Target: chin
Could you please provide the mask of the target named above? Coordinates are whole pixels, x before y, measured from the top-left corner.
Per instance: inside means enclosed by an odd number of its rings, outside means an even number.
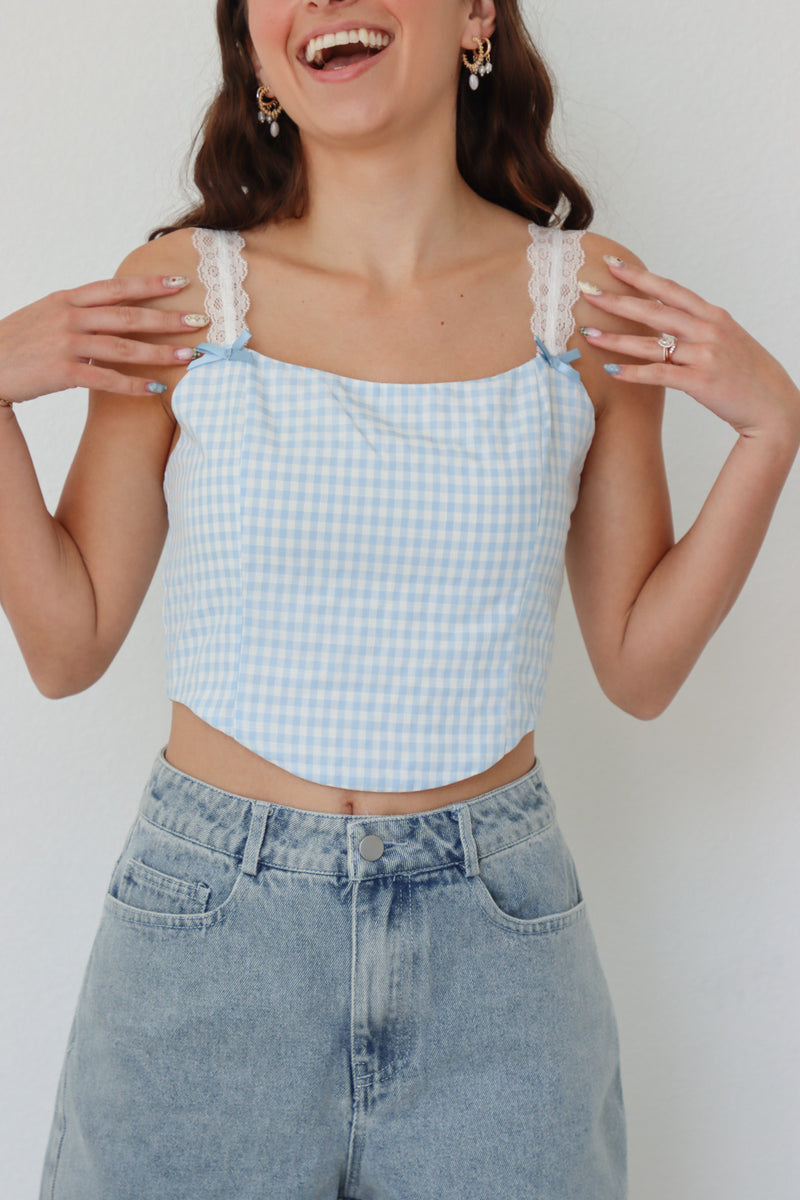
[[[392,120],[388,113],[384,119],[376,115],[373,108],[369,113],[357,112],[342,114],[338,120],[304,133],[302,137],[304,142],[312,143],[318,141],[327,144],[335,144],[354,147],[385,144],[387,135],[392,127]]]

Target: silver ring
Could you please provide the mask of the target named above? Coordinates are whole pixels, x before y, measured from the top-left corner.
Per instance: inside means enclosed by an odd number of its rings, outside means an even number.
[[[674,335],[663,333],[658,340],[658,345],[663,348],[663,362],[670,362],[678,344],[677,339]]]

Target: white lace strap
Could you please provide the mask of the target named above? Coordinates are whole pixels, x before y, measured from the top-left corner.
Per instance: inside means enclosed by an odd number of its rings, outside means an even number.
[[[531,239],[528,249],[528,260],[532,269],[529,285],[529,292],[533,305],[530,328],[551,354],[558,355],[564,353],[576,327],[572,309],[580,295],[578,276],[586,258],[582,244],[583,231],[541,227],[531,223],[529,230]]]
[[[247,263],[241,252],[246,243],[238,232],[196,228],[192,240],[199,257],[198,276],[206,291],[206,311],[212,322],[206,340],[212,344],[231,344],[245,328],[250,301],[243,285],[247,274]]]

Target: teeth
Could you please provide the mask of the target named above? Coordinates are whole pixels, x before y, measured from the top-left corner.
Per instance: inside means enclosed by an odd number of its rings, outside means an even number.
[[[323,61],[320,57],[323,51],[339,45],[356,44],[360,42],[365,48],[374,49],[382,49],[389,45],[391,41],[389,35],[363,28],[357,30],[341,31],[335,34],[324,34],[310,40],[305,49],[305,57],[308,64],[315,62],[321,66]]]

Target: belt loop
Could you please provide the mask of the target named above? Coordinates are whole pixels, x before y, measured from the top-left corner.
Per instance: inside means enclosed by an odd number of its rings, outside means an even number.
[[[259,858],[266,830],[267,822],[270,811],[270,806],[262,802],[253,802],[251,810],[251,821],[242,861],[242,869],[244,873],[255,876],[258,872]]]
[[[477,847],[474,838],[469,804],[465,804],[458,811],[458,815],[462,847],[464,852],[465,872],[467,877],[479,875],[480,871]]]

